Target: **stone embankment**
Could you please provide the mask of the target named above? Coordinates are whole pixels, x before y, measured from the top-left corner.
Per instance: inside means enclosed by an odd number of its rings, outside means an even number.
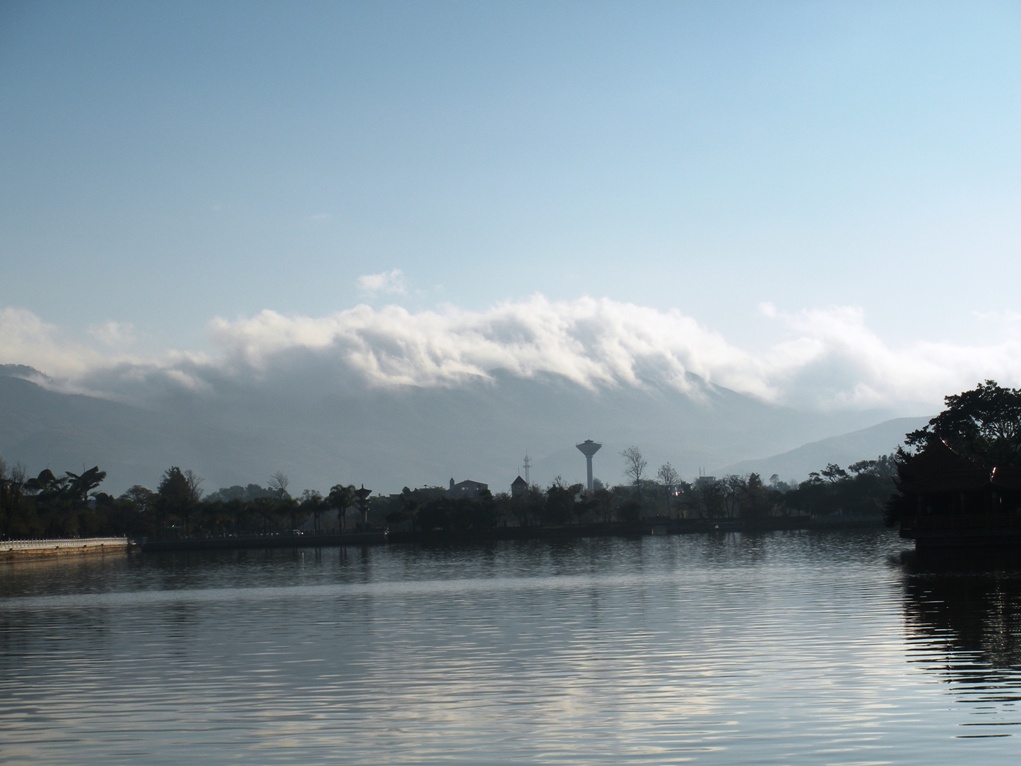
[[[84,538],[33,540],[8,540],[0,541],[0,560],[6,561],[49,556],[88,555],[115,553],[124,554],[131,545],[127,537],[110,537],[108,538]]]
[[[142,552],[158,552],[181,551],[285,548],[324,547],[383,544],[388,541],[387,533],[383,531],[371,532],[372,531],[333,534],[287,535],[269,535],[246,537],[189,538],[154,540],[144,540],[139,543]]]

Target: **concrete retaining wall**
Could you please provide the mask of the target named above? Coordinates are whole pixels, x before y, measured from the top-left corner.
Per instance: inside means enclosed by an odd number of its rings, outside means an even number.
[[[123,553],[129,548],[129,542],[126,537],[114,538],[88,538],[33,540],[20,540],[0,541],[0,559],[10,560],[15,558],[45,556],[114,553]]]

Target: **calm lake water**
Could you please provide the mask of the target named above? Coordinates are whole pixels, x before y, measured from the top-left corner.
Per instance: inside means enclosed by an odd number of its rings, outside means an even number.
[[[1021,572],[928,572],[906,569],[896,557],[906,544],[887,532],[809,534],[801,532],[511,543],[451,548],[388,547],[152,555],[0,565],[0,762],[11,764],[212,763],[273,764],[1015,764],[1021,752]]]

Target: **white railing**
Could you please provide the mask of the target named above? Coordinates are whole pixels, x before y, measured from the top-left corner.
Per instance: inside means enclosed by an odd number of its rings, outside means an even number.
[[[80,538],[33,540],[12,540],[0,541],[0,551],[21,551],[96,548],[125,548],[128,544],[127,537],[110,537],[108,538]]]

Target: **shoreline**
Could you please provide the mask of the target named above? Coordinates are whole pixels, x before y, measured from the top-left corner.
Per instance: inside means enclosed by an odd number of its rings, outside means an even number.
[[[12,540],[0,542],[0,561],[31,560],[50,557],[116,554],[124,554],[135,546],[127,537],[119,538],[103,537],[105,538],[85,538],[30,540]]]
[[[648,519],[638,523],[618,523],[575,525],[559,527],[525,526],[510,526],[487,529],[448,531],[375,530],[340,534],[315,534],[194,539],[150,540],[139,542],[141,552],[262,549],[415,544],[482,543],[510,540],[557,540],[594,537],[636,537],[693,534],[758,533],[774,531],[834,531],[886,527],[881,519],[863,519],[859,518],[814,520],[809,517],[787,517],[745,524],[735,520],[704,521]]]
[[[833,531],[884,527],[883,521],[875,519],[814,519],[807,517],[788,517],[755,523],[742,523],[736,520],[679,520],[650,519],[634,524],[615,523],[578,525],[559,527],[513,526],[474,530],[448,531],[369,530],[364,532],[190,539],[132,540],[128,538],[89,538],[0,541],[0,561],[11,562],[57,557],[78,556],[125,555],[133,551],[145,553],[214,550],[237,550],[415,544],[490,542],[506,540],[550,540],[595,537],[637,537],[693,534],[758,533],[774,531]]]

